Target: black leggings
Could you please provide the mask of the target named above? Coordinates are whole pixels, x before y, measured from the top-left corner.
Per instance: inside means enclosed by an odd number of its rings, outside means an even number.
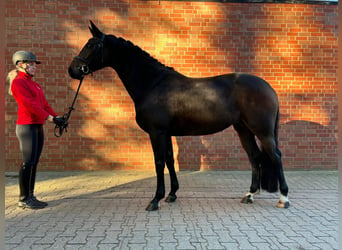
[[[16,133],[19,140],[20,146],[21,151],[23,156],[23,161],[20,167],[19,174],[19,183],[20,193],[19,200],[24,201],[28,200],[34,196],[34,191],[36,174],[37,166],[43,147],[44,142],[44,138],[43,125],[39,124],[32,124],[28,125],[16,125]]]
[[[44,136],[43,125],[41,124],[31,124],[27,125],[17,125],[16,128],[16,134],[20,144],[20,149],[22,153],[23,157],[23,162],[24,164],[36,166],[38,164],[41,153],[43,148],[44,140]]]

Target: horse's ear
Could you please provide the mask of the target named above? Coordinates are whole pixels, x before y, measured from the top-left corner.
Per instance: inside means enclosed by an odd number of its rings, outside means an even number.
[[[103,34],[95,25],[91,20],[89,20],[90,22],[91,27],[89,27],[89,29],[91,33],[93,36],[94,37],[100,38],[104,35]]]

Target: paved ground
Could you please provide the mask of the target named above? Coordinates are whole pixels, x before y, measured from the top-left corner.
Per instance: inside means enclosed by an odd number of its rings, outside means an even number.
[[[337,249],[338,205],[338,171],[285,172],[290,189],[291,208],[287,209],[279,209],[275,207],[278,199],[278,194],[261,193],[252,205],[240,204],[240,199],[249,188],[251,172],[220,171],[214,172],[179,172],[180,189],[176,203],[170,204],[161,201],[161,210],[153,212],[146,212],[145,208],[155,192],[156,180],[152,172],[114,171],[110,172],[40,172],[36,186],[37,197],[49,203],[49,207],[42,210],[24,210],[17,208],[18,190],[16,173],[6,173],[6,208],[5,212],[6,226],[5,243],[7,249],[173,249],[326,249]]]

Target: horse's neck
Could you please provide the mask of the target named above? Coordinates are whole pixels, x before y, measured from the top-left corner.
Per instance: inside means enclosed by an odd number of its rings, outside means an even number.
[[[143,87],[143,83],[139,78],[138,73],[133,70],[126,69],[121,67],[112,67],[117,73],[119,77],[124,85],[127,91],[135,103],[136,102],[141,98],[141,90]]]
[[[132,48],[123,46],[122,48],[119,48],[120,52],[121,53],[115,53],[115,57],[119,54],[121,55],[121,58],[116,57],[115,60],[120,63],[111,66],[117,73],[129,94],[134,102],[138,102],[151,88],[155,86],[156,82],[162,78],[163,66],[157,63],[153,64],[145,63],[142,57],[147,56],[137,49],[135,50]],[[167,69],[167,67],[164,68]]]

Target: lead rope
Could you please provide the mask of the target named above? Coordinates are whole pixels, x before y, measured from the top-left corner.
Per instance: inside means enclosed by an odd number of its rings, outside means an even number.
[[[69,111],[63,115],[64,121],[62,125],[58,125],[56,124],[54,131],[54,135],[57,137],[61,137],[64,131],[67,132],[68,122],[69,119],[72,111],[74,110],[74,105],[78,96],[81,85],[84,77],[83,76],[80,80],[76,93],[71,106],[69,107]]]

